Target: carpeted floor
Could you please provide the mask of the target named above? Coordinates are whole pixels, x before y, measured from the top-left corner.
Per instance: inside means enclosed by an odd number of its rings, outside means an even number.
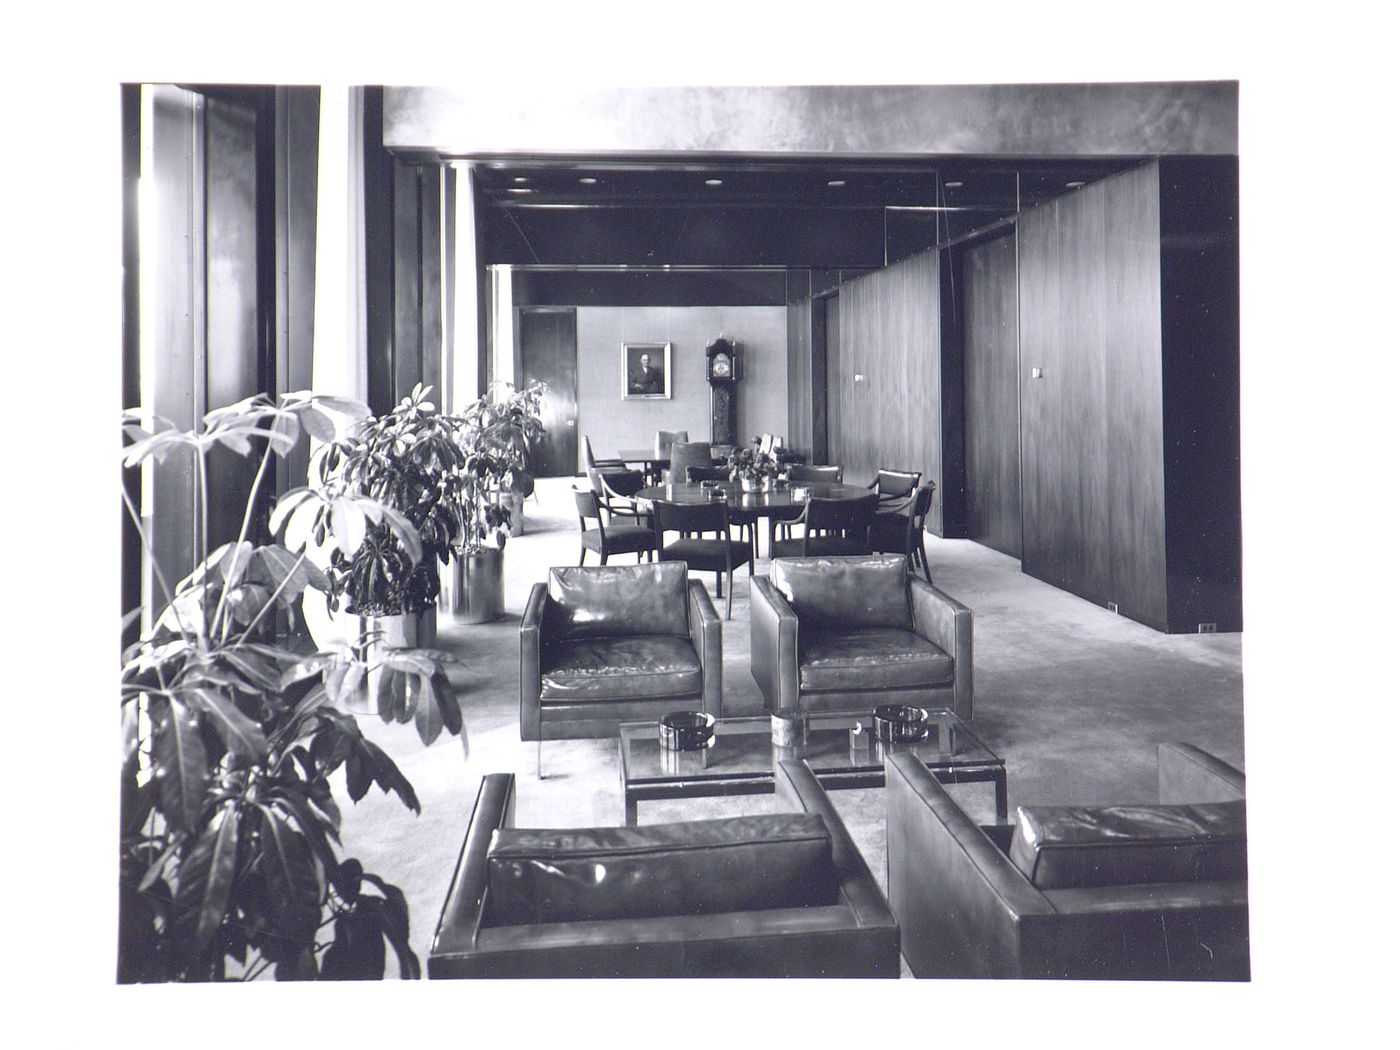
[[[935,584],[974,610],[975,731],[1007,761],[1010,805],[1156,801],[1155,744],[1160,741],[1187,740],[1244,769],[1241,635],[1164,635],[1024,575],[1017,561],[972,542],[928,537]],[[468,745],[447,737],[424,749],[411,726],[386,726],[370,716],[360,721],[365,732],[392,754],[416,789],[424,810],[417,817],[376,789],[358,805],[344,804],[344,850],[403,889],[411,906],[413,946],[425,961],[481,776],[506,771],[517,775],[517,825],[526,827],[609,825],[623,822],[615,740],[547,741],[543,749],[544,780],[535,777],[535,744],[520,741],[518,727],[518,622],[530,587],[552,565],[578,563],[578,525],[568,494],[571,479],[547,479],[526,508],[527,532],[506,545],[506,617],[497,623],[470,627],[439,620],[439,644],[462,659],[451,678],[461,686]],[[748,579],[737,576],[732,621],[725,625],[724,700],[726,714],[762,713],[762,701],[748,669]],[[832,798],[879,881],[884,879],[885,847],[881,791],[834,792]],[[641,804],[641,824],[771,810],[772,796]],[[974,819],[993,818],[992,790],[985,784],[952,789]]]

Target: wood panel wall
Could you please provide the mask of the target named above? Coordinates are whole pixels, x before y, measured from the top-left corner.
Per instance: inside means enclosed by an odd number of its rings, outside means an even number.
[[[1160,247],[1156,164],[1150,164],[1091,185],[1023,215],[1019,224],[1022,458],[1023,571],[1097,602],[1116,603],[1122,614],[1166,630],[1160,303]]]
[[[942,488],[939,289],[939,258],[930,251],[842,284],[839,296],[838,338],[828,345],[829,460],[844,465],[847,481],[863,484],[881,467],[919,471]],[[941,501],[936,498],[927,523],[932,532],[942,533]]]
[[[813,417],[812,298],[804,297],[787,305],[788,417],[788,431],[786,436],[789,447],[811,457],[813,440]]]
[[[969,249],[964,256],[963,271],[965,391],[964,409],[968,535],[979,542],[1019,559],[1022,549],[1018,346],[1016,244],[1012,235]]]

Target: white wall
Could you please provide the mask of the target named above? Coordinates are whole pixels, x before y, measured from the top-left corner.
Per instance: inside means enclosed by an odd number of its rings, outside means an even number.
[[[739,384],[739,438],[744,442],[763,432],[787,433],[786,307],[778,306],[746,306],[742,307],[579,307],[577,311],[579,471],[582,471],[582,435],[590,438],[595,455],[601,458],[614,457],[621,448],[651,448],[658,430],[688,430],[692,440],[709,440],[710,387],[704,375],[705,347],[722,333],[743,346],[746,376]],[[672,397],[668,400],[623,400],[621,394],[621,343],[626,342],[668,343],[672,344]]]

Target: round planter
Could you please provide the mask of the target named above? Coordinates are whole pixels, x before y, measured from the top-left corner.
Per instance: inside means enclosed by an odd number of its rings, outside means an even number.
[[[443,575],[438,608],[455,621],[470,624],[491,622],[504,614],[504,551],[499,548],[486,548],[473,552],[455,552]]]
[[[352,714],[371,714],[377,711],[376,700],[383,671],[379,665],[386,650],[400,648],[432,648],[436,646],[437,632],[437,609],[431,607],[416,614],[380,615],[360,615],[346,614],[345,619],[354,624],[355,644],[361,659],[370,667],[363,683],[353,698],[346,701],[346,709]]]

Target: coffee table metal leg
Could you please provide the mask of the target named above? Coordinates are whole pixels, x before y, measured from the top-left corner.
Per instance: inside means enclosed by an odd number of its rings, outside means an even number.
[[[1002,768],[997,771],[995,782],[995,800],[998,823],[1006,823],[1008,819],[1008,795],[1006,770]]]
[[[636,799],[629,793],[624,790],[624,825],[630,827],[637,826],[638,816],[638,808]]]

